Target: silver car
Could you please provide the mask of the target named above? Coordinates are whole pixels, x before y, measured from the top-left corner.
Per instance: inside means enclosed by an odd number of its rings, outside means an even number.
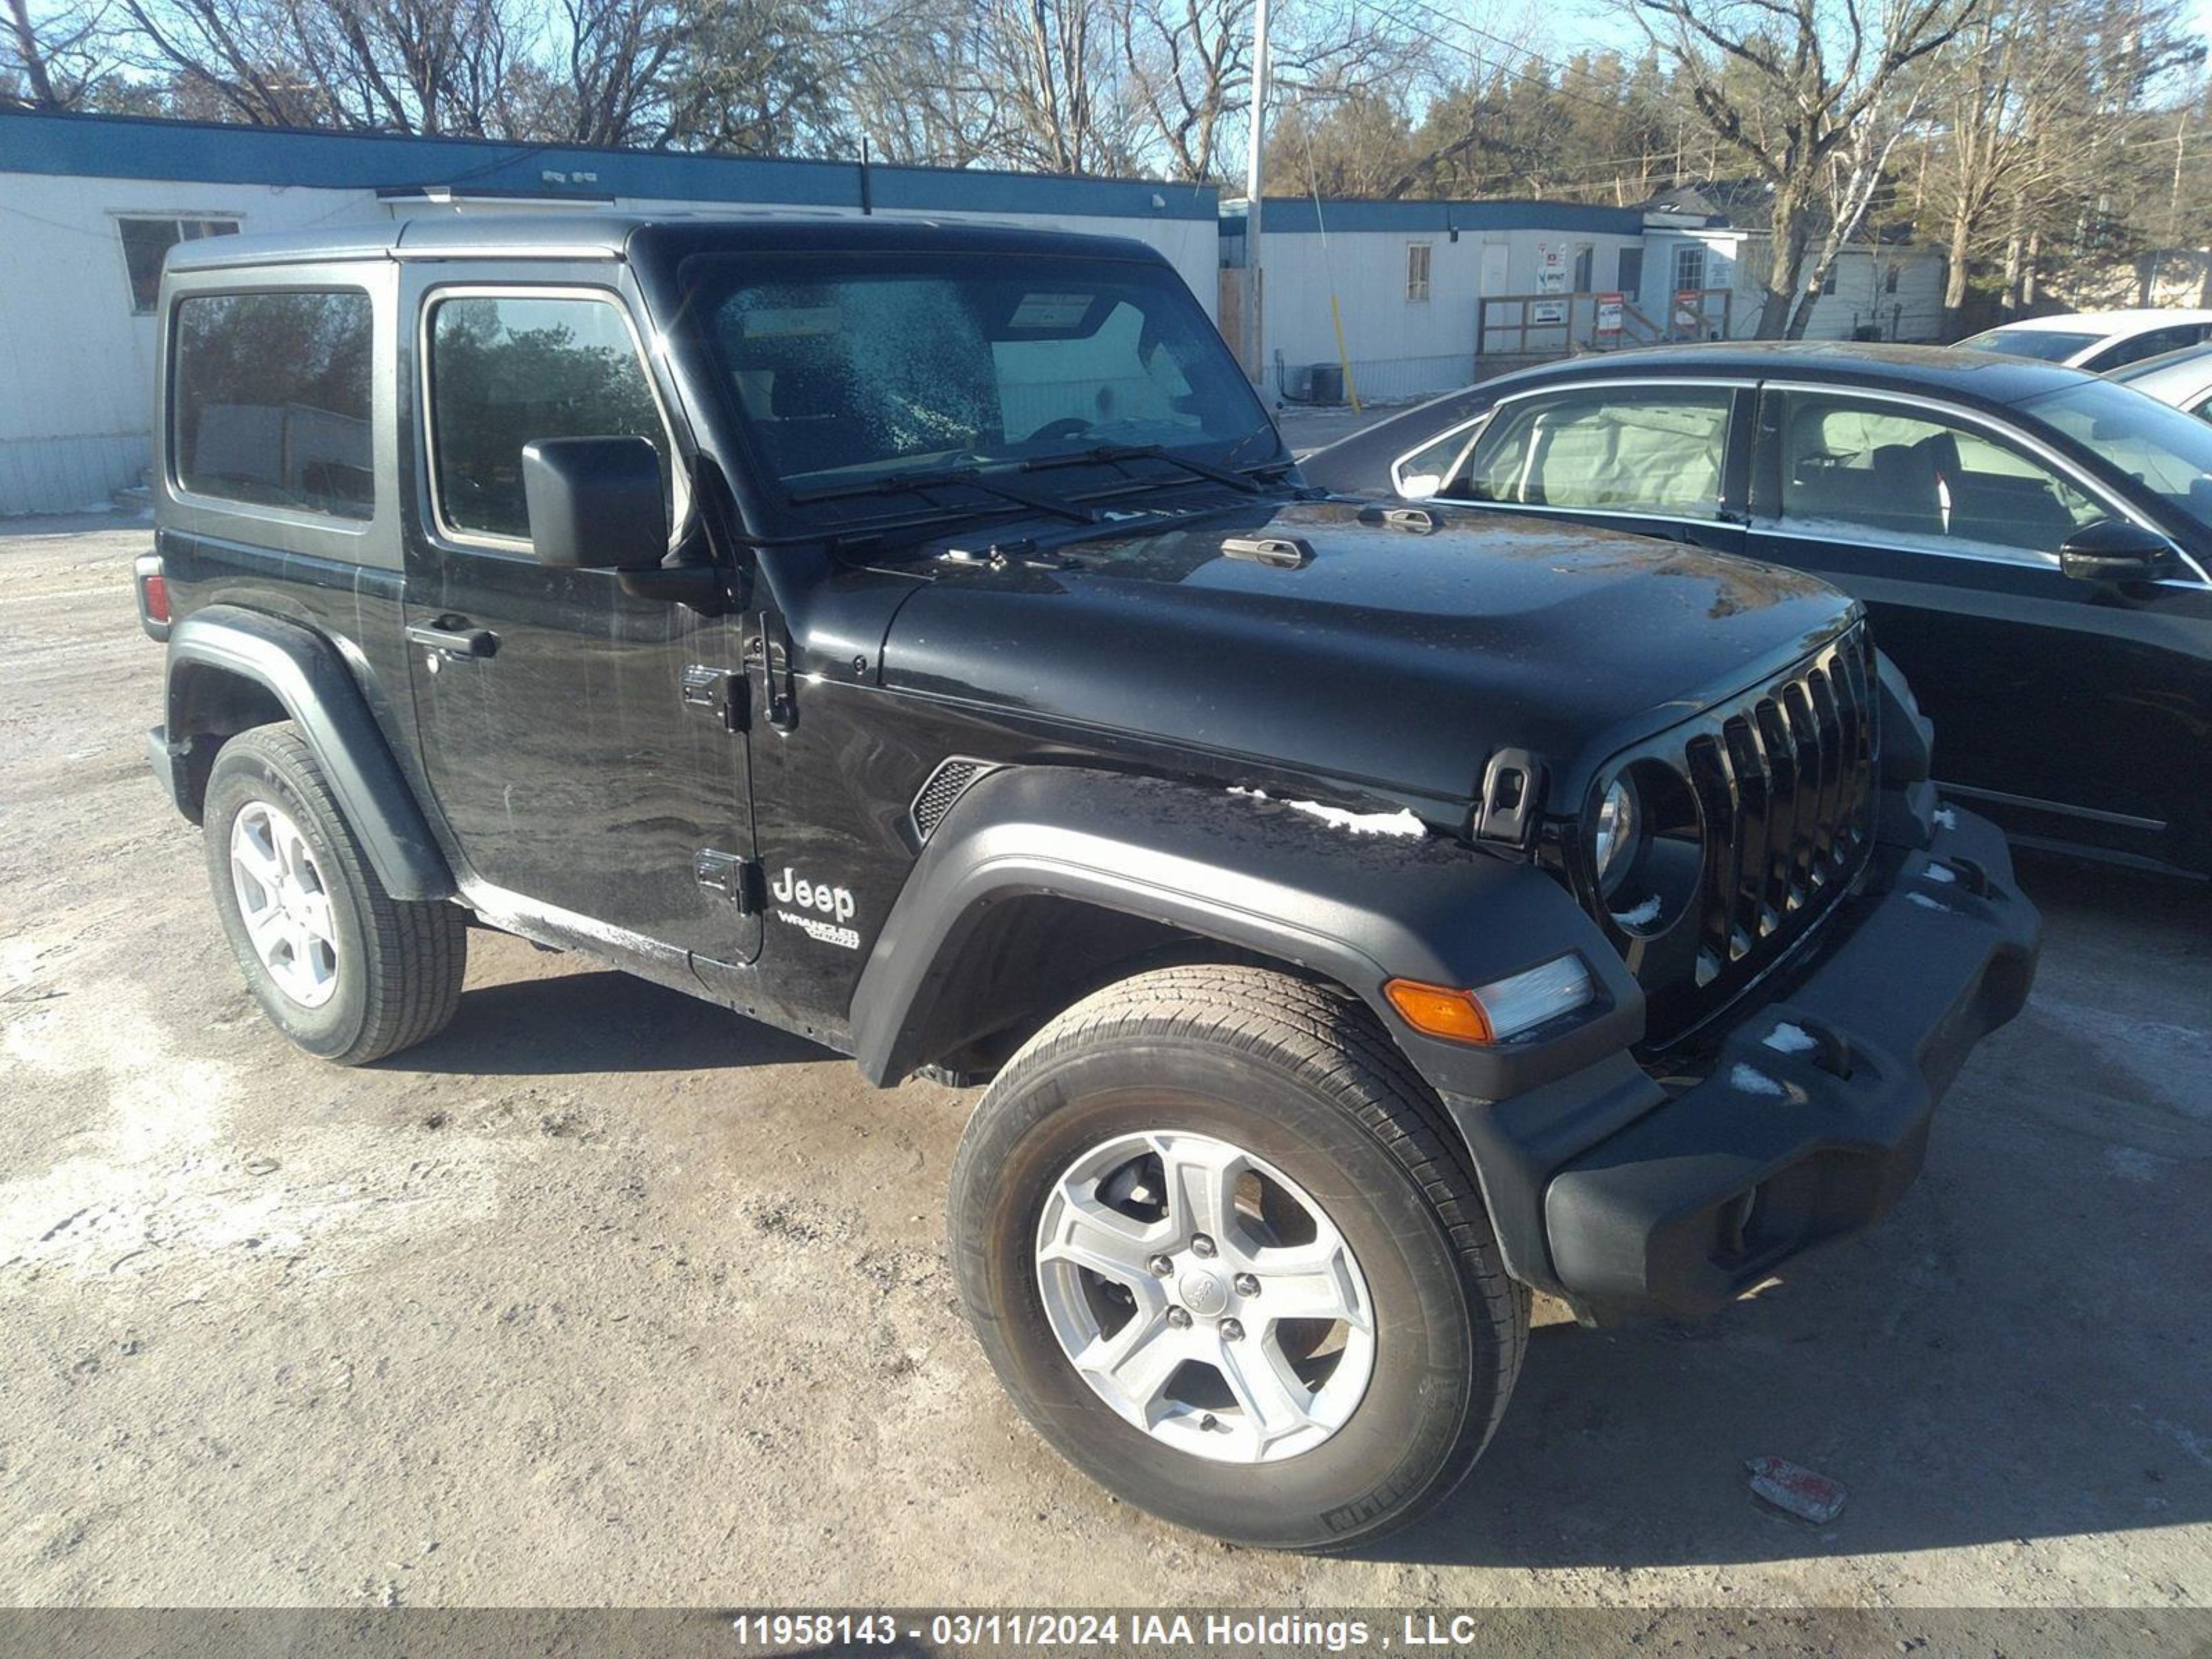
[[[2108,374],[2107,378],[2127,384],[2168,404],[2203,419],[2212,420],[2212,342],[2166,353],[2126,366]]]

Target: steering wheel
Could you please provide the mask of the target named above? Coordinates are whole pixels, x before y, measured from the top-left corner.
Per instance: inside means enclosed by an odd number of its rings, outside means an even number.
[[[1030,442],[1081,436],[1093,428],[1093,422],[1083,417],[1069,416],[1054,419],[1035,429],[1024,441]]]

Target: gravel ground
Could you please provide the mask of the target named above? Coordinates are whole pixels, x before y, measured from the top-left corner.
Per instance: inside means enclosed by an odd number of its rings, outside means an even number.
[[[1507,1421],[1476,1476],[1440,1519],[1366,1557],[1320,1561],[1228,1550],[1134,1514],[1067,1470],[1018,1421],[958,1321],[940,1238],[943,1182],[969,1097],[920,1083],[882,1094],[832,1054],[581,960],[477,933],[460,1018],[434,1043],[364,1072],[325,1068],[276,1040],[246,999],[207,900],[199,835],[173,816],[146,776],[142,732],[157,718],[160,652],[136,631],[127,573],[145,526],[84,520],[0,527],[0,1601],[42,1604],[1171,1603],[1502,1606],[2200,1607],[2212,1592],[2212,1298],[2204,1201],[2212,1140],[2212,917],[2194,891],[2036,862],[2022,871],[2051,923],[2044,973],[2028,1012],[1978,1053],[1946,1103],[1924,1178],[1881,1229],[1818,1255],[1711,1324],[1590,1333],[1555,1319],[1539,1330]],[[1817,1531],[1753,1506],[1743,1462],[1790,1456],[1849,1486],[1843,1517]]]

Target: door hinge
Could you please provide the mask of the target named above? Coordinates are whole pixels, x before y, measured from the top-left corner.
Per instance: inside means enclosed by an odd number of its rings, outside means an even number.
[[[683,671],[682,697],[685,708],[717,721],[728,732],[747,731],[750,724],[750,684],[741,672],[711,665],[690,664]]]
[[[795,686],[790,644],[777,620],[764,613],[756,618],[756,630],[749,633],[744,647],[747,668],[759,668],[763,689],[763,712],[768,726],[788,733],[796,725]]]
[[[765,907],[765,885],[762,867],[757,860],[713,849],[700,849],[695,855],[695,876],[700,886],[733,902],[741,916],[759,914]]]

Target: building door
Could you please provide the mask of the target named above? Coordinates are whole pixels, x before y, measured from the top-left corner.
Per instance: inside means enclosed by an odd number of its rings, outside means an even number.
[[[1509,246],[1503,242],[1492,241],[1482,244],[1480,270],[1480,295],[1484,297],[1495,297],[1509,291]]]

